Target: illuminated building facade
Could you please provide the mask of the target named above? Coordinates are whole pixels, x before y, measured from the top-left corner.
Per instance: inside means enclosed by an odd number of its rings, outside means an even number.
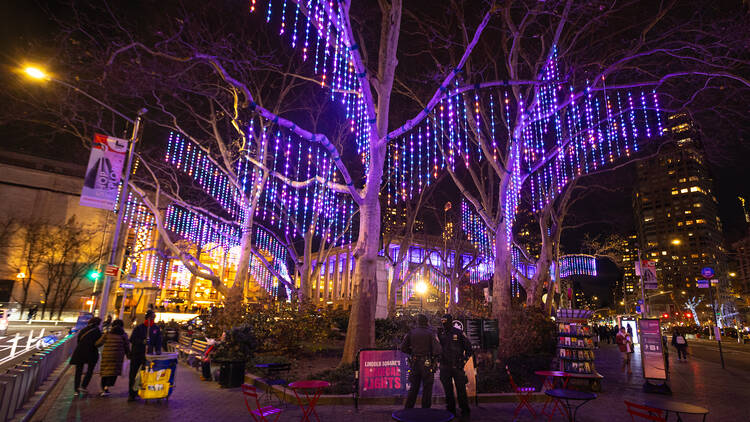
[[[634,206],[639,244],[642,251],[642,259],[656,260],[660,291],[671,292],[652,299],[652,311],[667,310],[669,304],[682,305],[685,297],[700,296],[706,293],[705,289],[697,288],[696,280],[701,278],[701,268],[708,266],[713,267],[724,288],[727,280],[726,260],[721,223],[718,216],[717,201],[713,191],[713,181],[705,163],[698,134],[688,116],[684,114],[676,114],[669,117],[664,131],[674,142],[664,146],[658,156],[638,163],[636,168],[637,180],[634,192]]]

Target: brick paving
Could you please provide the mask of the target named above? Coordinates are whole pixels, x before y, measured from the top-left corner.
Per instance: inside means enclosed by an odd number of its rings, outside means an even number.
[[[198,372],[181,363],[177,369],[175,391],[168,402],[126,402],[127,378],[120,377],[111,397],[101,398],[95,396],[75,398],[72,391],[72,370],[68,371],[48,400],[32,420],[49,422],[68,421],[216,421],[251,420],[239,389],[220,389],[216,383],[200,381]],[[707,421],[740,422],[750,420],[750,368],[743,370],[732,369],[722,370],[718,363],[692,358],[686,362],[677,362],[672,352],[670,385],[673,391],[672,399],[700,405],[711,409]],[[609,422],[628,421],[623,400],[627,399],[638,401],[650,395],[643,393],[639,353],[634,356],[632,377],[628,377],[620,371],[620,358],[615,345],[605,345],[597,353],[597,370],[605,376],[602,384],[603,390],[597,399],[583,406],[578,414],[578,421],[605,421]],[[346,422],[363,421],[372,422],[391,421],[390,414],[399,406],[362,406],[357,413],[352,406],[336,405],[319,405],[317,409],[322,422]],[[481,422],[512,420],[515,403],[497,403],[473,407],[470,419],[461,419]],[[285,404],[279,421],[299,421],[302,413],[295,404]],[[93,392],[98,390],[99,377],[95,376],[89,388]],[[535,420],[525,410],[519,421]],[[685,422],[701,419],[689,416],[684,418]],[[535,410],[541,409],[542,403],[534,403]],[[563,421],[559,413],[553,420]]]

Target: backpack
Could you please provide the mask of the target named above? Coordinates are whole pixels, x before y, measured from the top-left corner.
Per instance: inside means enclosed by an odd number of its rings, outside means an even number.
[[[676,337],[676,342],[678,345],[682,345],[686,344],[686,342],[683,336],[681,335],[680,335]]]

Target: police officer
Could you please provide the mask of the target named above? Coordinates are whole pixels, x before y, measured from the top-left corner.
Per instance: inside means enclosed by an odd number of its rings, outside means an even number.
[[[434,374],[436,366],[436,358],[441,354],[441,346],[433,330],[428,327],[428,318],[421,314],[417,316],[417,326],[411,330],[404,339],[401,346],[402,351],[410,355],[410,369],[409,376],[410,388],[405,405],[406,408],[414,408],[421,383],[422,386],[422,408],[431,408],[432,391],[434,380]]]
[[[447,410],[455,415],[456,413],[456,402],[453,391],[453,383],[455,385],[458,402],[463,415],[468,415],[470,412],[466,389],[466,384],[468,380],[463,368],[472,355],[472,348],[469,339],[465,336],[461,330],[453,326],[453,319],[450,314],[446,314],[441,319],[442,326],[438,335],[442,350],[440,361],[440,380],[445,391]]]

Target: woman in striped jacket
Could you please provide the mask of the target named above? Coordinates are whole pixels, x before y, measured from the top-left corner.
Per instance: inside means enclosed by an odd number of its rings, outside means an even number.
[[[100,396],[104,397],[110,395],[109,387],[114,386],[117,377],[121,374],[123,365],[124,357],[130,355],[130,349],[128,337],[123,328],[123,321],[118,319],[112,322],[110,331],[102,336],[96,343],[97,346],[103,346],[102,350],[100,367],[101,383],[102,390]]]

